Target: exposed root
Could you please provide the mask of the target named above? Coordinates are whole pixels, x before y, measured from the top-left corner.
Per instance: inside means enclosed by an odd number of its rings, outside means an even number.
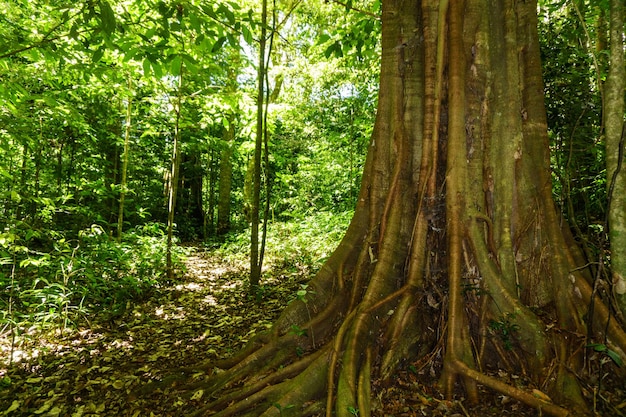
[[[455,361],[450,364],[455,371],[479,383],[503,394],[516,399],[540,411],[553,416],[564,417],[571,415],[570,411],[559,406],[546,401],[538,396],[527,392],[509,385],[499,380],[472,369],[465,364],[459,361]]]
[[[245,384],[200,409],[190,416],[197,417],[207,415],[218,417],[240,416],[246,412],[251,412],[251,415],[267,417],[272,416],[298,416],[307,415],[313,410],[319,410],[319,404],[311,399],[319,398],[324,391],[327,369],[326,365],[328,348],[324,348],[309,356],[282,369],[277,370],[266,377],[249,385]],[[210,413],[217,410],[215,414]]]
[[[218,410],[226,407],[230,404],[247,398],[261,391],[266,387],[278,384],[295,376],[303,371],[328,350],[322,348],[316,352],[301,359],[285,367],[279,369],[271,373],[258,381],[247,385],[245,384],[229,393],[220,395],[218,399],[208,404],[199,411],[201,414],[213,410]]]
[[[366,351],[364,361],[359,372],[358,383],[358,388],[357,399],[358,409],[360,412],[359,416],[367,417],[371,417],[371,379],[372,357],[372,349],[370,346]]]

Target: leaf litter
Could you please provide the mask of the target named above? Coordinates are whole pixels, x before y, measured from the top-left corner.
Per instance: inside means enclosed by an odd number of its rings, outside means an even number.
[[[8,366],[11,340],[0,338],[0,416],[34,416],[51,417],[114,416],[149,417],[184,416],[201,405],[205,396],[204,389],[177,390],[177,375],[172,375],[172,370],[198,363],[209,362],[232,355],[255,334],[269,328],[285,306],[298,295],[315,272],[309,264],[284,262],[268,266],[262,286],[262,302],[256,303],[246,295],[247,267],[245,262],[221,258],[216,254],[195,247],[186,260],[186,270],[175,280],[165,283],[141,303],[130,305],[114,315],[105,312],[92,318],[89,325],[77,329],[70,334],[48,334],[21,340],[18,347],[21,359]],[[437,361],[432,361],[429,368],[418,369],[409,363],[397,372],[391,385],[373,379],[372,396],[372,415],[378,417],[449,416],[536,416],[539,412],[505,396],[481,389],[481,405],[470,407],[462,398],[452,401],[445,400],[436,389]],[[620,405],[611,407],[615,416],[626,415],[626,395],[623,385],[611,381],[612,390],[603,392],[605,402]],[[186,377],[196,382],[209,378],[204,371]],[[522,383],[518,376],[498,374],[501,379],[513,378]]]
[[[201,389],[191,392],[187,399],[181,394],[158,389],[144,397],[136,394],[143,386],[166,379],[173,369],[229,356],[242,347],[255,333],[268,329],[302,284],[311,278],[312,271],[306,265],[299,268],[272,268],[264,275],[262,303],[255,303],[246,294],[247,272],[244,263],[227,262],[197,248],[187,257],[185,273],[154,291],[150,298],[135,305],[128,304],[122,313],[113,317],[104,313],[90,319],[90,324],[63,336],[52,334],[42,335],[21,341],[19,349],[22,359],[8,366],[11,347],[8,338],[0,340],[0,416],[177,416],[196,408],[205,393]]]

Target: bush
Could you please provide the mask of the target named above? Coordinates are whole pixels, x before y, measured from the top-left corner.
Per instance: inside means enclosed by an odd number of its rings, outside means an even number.
[[[34,327],[41,330],[56,326],[62,330],[77,323],[89,313],[110,315],[131,301],[139,299],[156,286],[165,276],[166,239],[163,226],[152,222],[136,228],[125,235],[123,241],[118,243],[107,234],[102,227],[95,225],[79,232],[77,239],[66,240],[62,233],[51,231],[33,231],[21,226],[5,231],[0,236],[0,284],[3,291],[0,297],[0,328],[5,332],[11,329],[19,333],[21,329]],[[43,251],[35,241],[43,240],[54,242],[47,251]],[[179,265],[182,254],[181,248],[174,248],[174,259]]]

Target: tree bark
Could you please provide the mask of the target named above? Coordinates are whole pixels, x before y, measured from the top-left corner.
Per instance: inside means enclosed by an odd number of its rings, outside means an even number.
[[[171,164],[169,176],[168,196],[167,205],[168,212],[167,221],[166,265],[167,275],[168,279],[173,279],[174,275],[172,252],[174,232],[174,221],[178,188],[181,157],[181,128],[180,124],[181,120],[181,110],[183,77],[183,66],[182,61],[178,77],[177,96],[174,104],[175,122],[172,149]]]
[[[267,24],[267,0],[262,0],[262,10],[261,33],[259,45],[259,64],[257,76],[258,80],[257,99],[257,112],[256,135],[255,148],[253,164],[253,183],[251,213],[251,240],[250,263],[250,292],[255,293],[259,285],[261,274],[262,259],[260,258],[259,247],[260,198],[261,182],[261,168],[264,121],[265,72]]]
[[[308,286],[305,300],[295,301],[287,307],[270,332],[256,338],[239,354],[213,365],[222,370],[204,387],[217,398],[196,415],[235,416],[307,416],[325,412],[327,416],[371,415],[372,382],[375,377],[389,382],[401,362],[411,358],[440,370],[441,389],[451,399],[461,387],[470,401],[478,401],[478,383],[551,415],[588,414],[592,411],[579,382],[589,377],[584,364],[586,345],[599,340],[624,359],[626,335],[603,301],[595,300],[592,340],[586,339],[586,316],[592,293],[589,279],[576,249],[567,245],[552,201],[548,142],[537,32],[536,1],[384,0],[382,16],[382,54],[378,110],[354,217],[340,245]],[[553,400],[542,399],[529,389],[510,385],[490,375],[501,369],[526,377],[529,386],[538,387]]]
[[[127,183],[127,176],[129,157],[129,152],[130,138],[132,126],[132,99],[131,95],[132,87],[132,80],[130,74],[128,76],[128,88],[129,94],[127,100],[124,140],[124,146],[123,159],[121,173],[120,193],[118,210],[117,233],[117,240],[119,243],[122,239],[123,227],[124,212]]]
[[[624,11],[623,1],[617,0],[611,0],[609,29],[610,33],[610,61],[608,74],[604,89],[605,102],[603,106],[606,148],[607,183],[609,200],[609,237],[611,252],[612,285],[620,307],[622,317],[626,316],[626,171],[622,167],[624,156],[624,91],[626,84],[626,70],[624,66]]]
[[[217,180],[216,157],[216,151],[211,147],[208,157],[208,187],[206,207],[206,211],[204,217],[204,236],[211,236],[216,232],[215,227],[215,192]]]
[[[229,127],[224,129],[224,144],[222,148],[220,158],[219,181],[218,213],[217,218],[217,236],[225,235],[230,229],[231,188],[232,182],[232,157],[234,146],[235,132],[234,117],[229,116]]]

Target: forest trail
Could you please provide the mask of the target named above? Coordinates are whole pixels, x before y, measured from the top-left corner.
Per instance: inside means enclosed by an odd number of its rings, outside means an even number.
[[[0,341],[3,356],[0,365],[0,377],[8,376],[10,381],[0,388],[0,415],[17,416],[167,416],[186,415],[185,411],[194,409],[202,399],[200,394],[192,392],[190,398],[158,388],[145,395],[136,395],[148,383],[162,380],[174,369],[195,363],[226,357],[244,345],[252,334],[269,326],[293,293],[289,286],[268,286],[263,303],[257,304],[248,300],[245,290],[247,275],[244,266],[217,258],[199,248],[190,248],[190,254],[185,261],[186,269],[179,277],[156,288],[142,301],[114,313],[91,317],[78,329],[61,336],[50,335],[44,339],[25,341],[14,349],[14,364],[7,370],[11,340]]]
[[[272,265],[264,274],[262,303],[254,303],[246,294],[247,264],[221,258],[201,248],[189,248],[190,252],[185,261],[185,271],[170,282],[164,282],[142,301],[113,314],[90,317],[90,324],[65,335],[24,342],[14,353],[23,357],[7,369],[9,340],[0,340],[3,357],[0,363],[0,377],[10,376],[10,383],[0,387],[0,416],[82,417],[87,416],[110,417],[160,417],[183,416],[209,402],[201,388],[181,390],[179,376],[171,374],[174,369],[227,357],[242,347],[253,334],[268,327],[311,275],[305,265]],[[433,387],[437,377],[434,369],[418,369],[408,363],[406,368],[399,370],[392,386],[381,386],[379,381],[373,381],[374,409],[372,415],[382,417],[445,416],[536,416],[536,411],[522,407],[518,402],[499,399],[491,393],[485,393],[489,401],[479,409],[466,408],[462,401],[444,401]],[[207,377],[205,372],[198,372],[183,384],[201,382]]]

